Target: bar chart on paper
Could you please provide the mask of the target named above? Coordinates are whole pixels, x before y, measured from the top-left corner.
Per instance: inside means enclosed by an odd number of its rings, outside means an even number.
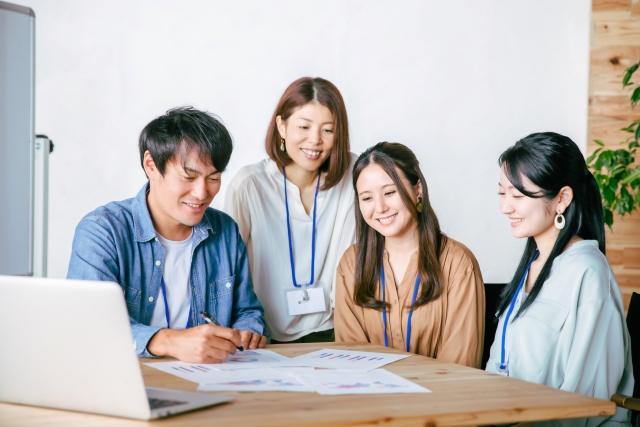
[[[278,366],[280,362],[288,360],[288,358],[272,351],[263,349],[258,349],[254,350],[246,350],[242,352],[238,352],[234,355],[230,355],[218,365],[215,365],[215,369],[222,370],[233,369],[231,370],[245,369],[268,368]]]
[[[321,368],[347,370],[368,371],[375,369],[410,356],[410,354],[403,355],[393,354],[355,351],[331,349],[323,349],[293,358],[281,363],[280,366],[303,366]]]
[[[146,363],[147,366],[175,375],[184,379],[198,383],[208,383],[220,376],[220,371],[228,370],[251,369],[268,368],[277,366],[281,362],[288,360],[288,358],[272,351],[263,349],[257,349],[238,352],[234,355],[230,355],[219,364],[195,364],[178,361],[166,362],[158,362]]]
[[[350,394],[382,394],[405,393],[429,393],[431,391],[408,380],[383,369],[377,369],[366,372],[360,371],[352,371],[348,372],[342,371],[312,370],[308,370],[297,373],[295,371],[289,372],[303,383],[320,394],[327,395]]]

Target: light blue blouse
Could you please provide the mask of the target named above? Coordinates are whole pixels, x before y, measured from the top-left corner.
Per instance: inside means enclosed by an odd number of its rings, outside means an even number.
[[[631,396],[634,384],[629,335],[625,320],[621,294],[613,273],[604,255],[599,251],[597,240],[578,241],[554,260],[550,274],[534,302],[519,318],[508,325],[506,334],[505,359],[509,361],[509,376],[571,392],[608,400],[616,393]],[[542,425],[593,427],[602,425],[611,426],[629,425],[630,412],[619,407],[614,417],[579,419],[534,423]],[[497,373],[500,360],[503,327],[506,311],[500,318],[486,370]],[[514,315],[524,300],[524,288],[517,297]]]

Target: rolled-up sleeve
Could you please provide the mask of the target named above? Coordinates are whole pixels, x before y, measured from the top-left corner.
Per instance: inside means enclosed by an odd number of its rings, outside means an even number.
[[[85,217],[76,228],[72,246],[72,252],[66,279],[94,281],[108,281],[117,283],[121,285],[118,278],[119,274],[118,254],[113,236],[108,228],[101,225],[99,217]],[[141,324],[129,315],[130,325],[136,348],[136,352],[139,357],[156,357],[147,351],[148,341],[162,328]]]
[[[242,330],[248,330],[269,337],[264,321],[264,311],[253,289],[249,266],[247,250],[245,245],[239,233],[237,242],[238,256],[236,262],[236,269],[233,308],[233,315],[232,319],[233,327]]]
[[[476,263],[466,259],[459,267],[460,271],[452,274],[447,295],[447,308],[442,333],[442,345],[437,354],[437,359],[462,365],[479,368],[482,361],[484,338],[485,297],[482,277]]]

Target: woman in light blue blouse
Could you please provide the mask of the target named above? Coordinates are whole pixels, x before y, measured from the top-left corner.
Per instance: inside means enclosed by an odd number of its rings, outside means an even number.
[[[509,217],[513,236],[528,240],[515,275],[502,294],[498,307],[499,322],[487,367],[488,371],[606,400],[616,393],[631,395],[634,382],[632,372],[630,345],[619,288],[605,256],[605,239],[601,197],[596,181],[587,168],[581,152],[572,140],[559,134],[549,132],[529,135],[505,151],[499,158],[500,170],[499,192],[501,212]],[[578,419],[550,423],[576,426],[629,425],[629,411],[619,408],[613,417]]]

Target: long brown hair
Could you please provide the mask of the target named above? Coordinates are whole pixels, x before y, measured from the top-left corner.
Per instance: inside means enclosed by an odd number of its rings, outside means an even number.
[[[279,150],[281,138],[277,128],[276,119],[279,115],[284,122],[299,108],[311,102],[315,102],[328,108],[334,116],[334,145],[328,158],[319,169],[327,172],[321,190],[326,190],[338,184],[345,174],[350,165],[351,160],[347,113],[343,99],[337,87],[327,80],[320,78],[303,77],[290,84],[280,99],[271,119],[268,129],[265,142],[265,149],[269,157],[277,164],[279,169],[293,162],[288,153]]]
[[[355,193],[356,237],[356,258],[354,300],[358,306],[380,310],[389,307],[389,303],[377,300],[375,296],[380,278],[381,255],[385,237],[368,225],[360,212],[358,195],[356,185],[360,173],[368,166],[374,164],[378,165],[387,173],[394,183],[401,198],[406,207],[416,221],[419,241],[418,258],[418,270],[420,278],[421,290],[413,306],[417,308],[439,298],[442,292],[442,275],[440,261],[440,255],[447,241],[447,237],[441,232],[438,220],[430,204],[426,182],[414,153],[407,147],[399,143],[381,142],[363,152],[358,158],[354,166],[353,177],[353,186]],[[422,212],[419,212],[399,176],[398,171],[402,173],[413,187],[420,181],[422,189]]]

